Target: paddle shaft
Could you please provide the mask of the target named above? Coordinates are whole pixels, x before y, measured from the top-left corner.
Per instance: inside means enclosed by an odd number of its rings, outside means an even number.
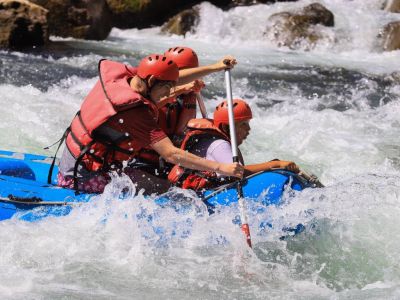
[[[202,118],[208,118],[207,110],[206,109],[203,98],[200,92],[196,94],[197,101],[202,115]]]
[[[228,108],[229,124],[231,142],[231,146],[233,157],[233,162],[240,162],[239,160],[237,142],[236,135],[236,131],[234,118],[232,93],[231,80],[230,69],[225,69],[225,76],[227,99]],[[250,229],[248,223],[248,217],[246,213],[246,209],[243,194],[242,186],[240,180],[238,180],[237,185],[238,201],[239,207],[242,226],[242,231],[244,232],[248,246],[252,248]]]

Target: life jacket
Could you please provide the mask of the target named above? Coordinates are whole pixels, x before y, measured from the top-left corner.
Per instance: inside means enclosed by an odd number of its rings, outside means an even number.
[[[186,125],[190,120],[196,117],[196,107],[197,109],[196,100],[197,102],[196,94],[192,92],[187,94],[172,98],[169,102],[158,110],[158,124],[171,140],[175,146],[180,147]],[[159,165],[160,169],[164,169],[167,165],[160,157],[157,152],[150,148],[143,148],[140,152],[140,156],[144,161],[152,163],[154,165]]]
[[[135,108],[141,105],[148,105],[154,112],[157,116],[158,112],[156,106],[151,102],[132,90],[127,79],[134,77],[137,71],[136,69],[117,62],[106,60],[100,60],[98,67],[99,73],[99,80],[82,103],[81,108],[73,119],[71,124],[64,134],[67,148],[76,160],[74,171],[74,178],[76,182],[77,169],[80,162],[84,164],[87,170],[92,171],[96,171],[107,168],[110,163],[119,162],[130,159],[138,155],[141,149],[136,146],[132,146],[128,144],[131,139],[124,129],[126,125],[122,122],[118,128],[111,128],[105,124],[108,120],[119,112]]]
[[[169,137],[173,140],[175,136],[179,135],[183,135],[185,125],[192,119],[196,118],[196,102],[197,100],[195,92],[190,93],[181,95],[175,98],[159,109],[159,113],[158,124]]]
[[[197,171],[184,168],[176,164],[169,173],[168,178],[171,183],[179,187],[186,189],[192,189],[198,191],[207,188],[211,188],[221,184],[221,180],[215,172],[205,171]],[[205,138],[209,139],[214,138],[222,139],[230,142],[230,137],[213,124],[213,121],[209,119],[193,119],[188,122],[186,134],[180,148],[186,151],[190,151],[200,140]],[[224,183],[232,179],[230,178],[225,178]],[[239,152],[240,159],[242,163],[244,162],[241,155]]]

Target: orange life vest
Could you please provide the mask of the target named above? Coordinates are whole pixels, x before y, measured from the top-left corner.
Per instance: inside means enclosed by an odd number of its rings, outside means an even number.
[[[158,110],[158,124],[163,131],[167,134],[175,146],[179,147],[182,141],[182,136],[188,122],[196,116],[196,100],[197,102],[196,94],[192,92],[187,94],[181,95],[176,98],[172,98],[169,102]],[[140,152],[140,156],[144,161],[149,162],[155,165],[158,164],[163,164],[158,153],[150,148],[143,148]],[[166,166],[160,166],[162,170]]]
[[[74,118],[69,128],[66,132],[66,146],[77,161],[76,165],[82,162],[89,171],[96,171],[103,168],[113,162],[121,162],[137,156],[141,149],[132,147],[128,144],[130,138],[124,129],[125,124],[121,123],[116,129],[105,125],[108,120],[119,112],[127,110],[143,105],[147,105],[157,114],[158,112],[156,106],[151,102],[132,90],[129,84],[128,79],[136,75],[136,68],[129,67],[121,63],[107,60],[101,60],[98,67],[99,71],[99,80],[84,100],[79,111]]]
[[[158,124],[169,137],[170,137],[172,141],[174,136],[183,134],[183,126],[182,124],[186,125],[190,120],[196,118],[196,94],[192,92],[187,94],[181,95],[169,102],[165,105],[159,109],[159,115]]]
[[[192,189],[198,191],[207,188],[211,188],[220,184],[220,180],[215,172],[203,171],[197,171],[186,169],[179,165],[175,165],[170,172],[168,178],[171,183],[185,189]],[[230,142],[230,137],[218,128],[219,127],[214,126],[213,121],[209,119],[191,119],[187,125],[187,132],[180,148],[186,151],[190,151],[195,144],[197,144],[200,139],[207,138],[211,138],[215,137]]]

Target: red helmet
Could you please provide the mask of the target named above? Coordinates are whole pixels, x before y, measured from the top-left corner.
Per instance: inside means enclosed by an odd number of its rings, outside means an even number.
[[[170,59],[162,55],[157,54],[153,54],[148,56],[141,60],[138,67],[137,74],[140,78],[145,79],[152,74],[156,79],[166,81],[177,81],[179,76],[179,70],[177,65]]]
[[[191,68],[198,67],[199,63],[197,55],[191,48],[185,47],[174,47],[176,48],[171,48],[163,54],[167,57],[172,60],[177,64],[180,69],[183,68]]]
[[[244,100],[238,99],[234,99],[233,102],[233,108],[234,120],[237,121],[244,121],[252,119],[252,112],[250,107]],[[218,127],[222,124],[230,125],[229,124],[228,104],[226,100],[225,100],[217,106],[214,112],[214,125]]]

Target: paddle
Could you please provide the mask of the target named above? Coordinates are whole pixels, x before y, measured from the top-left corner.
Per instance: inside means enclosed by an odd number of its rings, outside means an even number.
[[[207,110],[206,109],[203,98],[200,92],[196,94],[197,101],[202,115],[202,118],[208,118]]]
[[[228,108],[229,122],[231,145],[233,157],[233,162],[239,162],[238,150],[236,136],[235,124],[234,120],[232,95],[231,80],[230,69],[225,69],[225,77],[227,97]],[[252,244],[251,240],[250,229],[248,223],[248,217],[245,210],[245,204],[243,194],[242,185],[240,180],[238,180],[237,183],[238,202],[239,206],[241,221],[242,225],[241,228],[245,235],[248,246],[252,249]]]

